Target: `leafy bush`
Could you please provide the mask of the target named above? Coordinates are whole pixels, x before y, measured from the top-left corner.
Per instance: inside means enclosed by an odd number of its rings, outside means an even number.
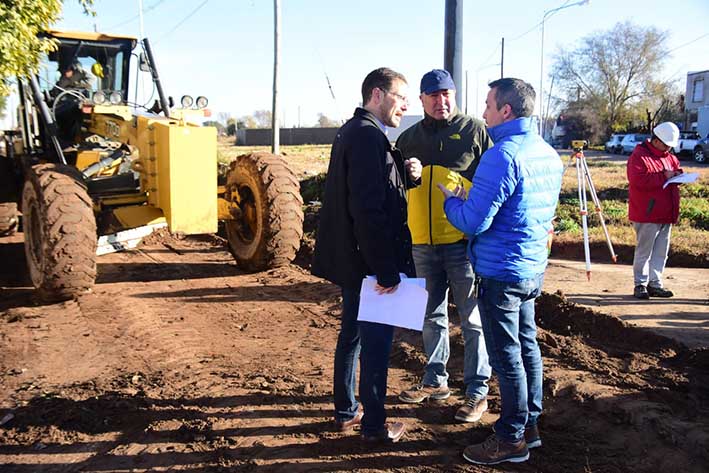
[[[696,184],[684,185],[680,186],[680,195],[682,199],[689,198],[698,198],[709,199],[709,185],[703,184]]]
[[[563,217],[565,218],[557,218],[555,222],[554,227],[555,233],[567,232],[573,234],[578,233],[582,230],[580,226],[574,219]]]
[[[627,204],[624,202],[613,200],[601,201],[602,211],[607,224],[626,224],[628,221]]]
[[[709,230],[709,201],[705,198],[689,198],[681,200],[680,211],[680,223],[699,229],[704,230]]]

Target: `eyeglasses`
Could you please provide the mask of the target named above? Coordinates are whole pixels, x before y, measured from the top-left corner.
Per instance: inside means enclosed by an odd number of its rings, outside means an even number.
[[[407,97],[400,94],[383,89],[379,89],[384,93],[393,95],[395,97],[406,104],[409,104],[409,100]]]

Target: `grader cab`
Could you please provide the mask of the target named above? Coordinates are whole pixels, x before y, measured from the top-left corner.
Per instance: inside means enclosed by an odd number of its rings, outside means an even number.
[[[0,156],[0,235],[15,232],[21,212],[27,264],[32,282],[45,300],[59,300],[73,297],[95,284],[97,237],[164,223],[171,231],[186,235],[217,232],[219,220],[224,222],[229,248],[243,270],[256,271],[289,263],[299,248],[303,222],[302,201],[296,176],[281,157],[265,153],[242,155],[232,162],[220,186],[217,174],[217,137],[215,128],[201,126],[194,117],[204,114],[207,99],[184,96],[176,109],[164,94],[149,41],[101,34],[48,31],[44,36],[56,42],[57,48],[49,53],[38,74],[18,78],[18,129],[4,131],[4,156]],[[149,74],[149,83],[158,98],[151,107],[135,103],[135,92],[128,87],[140,83],[140,75]]]

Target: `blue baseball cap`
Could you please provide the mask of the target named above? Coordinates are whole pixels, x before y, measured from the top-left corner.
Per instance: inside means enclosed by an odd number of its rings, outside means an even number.
[[[452,78],[448,71],[440,69],[433,69],[422,77],[420,85],[420,93],[431,94],[437,91],[446,89],[451,90],[456,90],[456,88]]]

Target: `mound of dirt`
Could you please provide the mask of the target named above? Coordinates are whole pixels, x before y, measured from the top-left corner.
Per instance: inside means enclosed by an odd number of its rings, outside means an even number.
[[[683,251],[679,251],[671,247],[670,249],[666,266],[673,267],[696,268],[705,268],[709,267],[709,256],[703,248],[697,248],[697,252]],[[572,241],[557,239],[553,241],[551,257],[573,260],[585,260],[583,244],[578,241]],[[590,244],[590,255],[592,261],[601,262],[610,262],[610,258],[607,246],[605,242],[592,241]],[[632,245],[614,243],[614,249],[619,263],[632,264],[633,260],[635,247]]]

